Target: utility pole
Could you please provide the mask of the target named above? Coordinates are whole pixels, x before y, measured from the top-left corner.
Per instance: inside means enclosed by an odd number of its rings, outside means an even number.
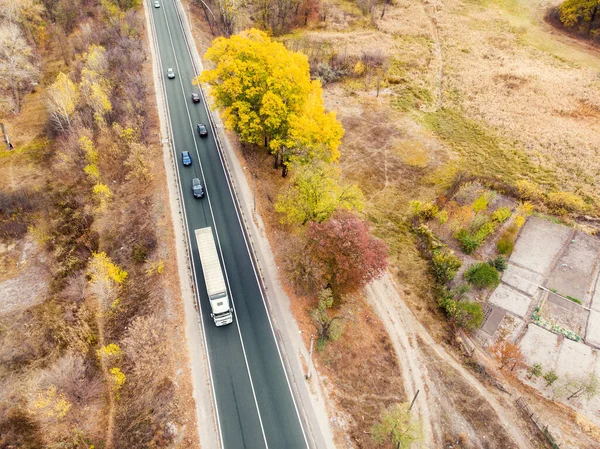
[[[410,411],[412,408],[415,402],[420,391],[421,390],[417,390],[417,391],[414,397],[408,410]]]

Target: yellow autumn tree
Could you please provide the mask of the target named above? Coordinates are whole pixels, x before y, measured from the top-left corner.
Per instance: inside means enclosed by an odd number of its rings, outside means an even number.
[[[128,277],[128,273],[113,262],[104,251],[97,253],[93,253],[88,268],[89,284],[92,292],[105,308],[109,307],[115,300],[119,292],[120,288]]]
[[[68,130],[71,125],[71,118],[76,108],[79,98],[79,90],[77,85],[65,74],[61,72],[58,75],[54,83],[47,89],[47,107],[49,114],[49,118],[52,125],[56,130],[63,131]]]
[[[36,391],[30,408],[34,413],[38,413],[47,418],[61,419],[65,417],[72,405],[61,391],[57,390],[56,386],[52,385],[50,387]]]
[[[81,74],[80,90],[84,97],[87,104],[91,109],[95,120],[101,126],[105,124],[104,116],[112,110],[112,104],[109,98],[111,91],[111,87],[106,76],[108,68],[108,62],[105,49],[101,46],[95,45],[90,45],[87,52],[83,55],[84,65]]]
[[[94,146],[93,142],[86,136],[83,136],[79,138],[78,142],[81,149],[84,152],[87,164],[84,168],[84,172],[87,174],[91,181],[98,182],[100,178],[100,175],[98,165],[98,153]]]
[[[313,81],[313,85],[300,114],[291,116],[288,137],[280,144],[283,149],[283,163],[286,167],[293,164],[301,164],[310,163],[315,158],[329,163],[338,161],[340,156],[339,149],[344,132],[343,128],[337,119],[334,112],[326,113],[322,96],[322,89],[318,81]]]
[[[250,29],[229,38],[216,38],[204,57],[214,65],[213,69],[204,71],[195,83],[207,83],[218,107],[223,109],[226,127],[235,130],[242,141],[267,147],[277,158],[285,163],[284,176],[288,165],[294,161],[305,163],[316,157],[326,161],[336,161],[339,156],[337,150],[343,134],[343,129],[332,113],[326,113],[323,103],[321,86],[318,81],[311,81],[308,60],[304,54],[288,50],[282,43],[272,41],[267,34],[256,29]]]

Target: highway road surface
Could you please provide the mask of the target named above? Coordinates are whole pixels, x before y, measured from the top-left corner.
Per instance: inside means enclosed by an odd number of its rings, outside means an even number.
[[[174,148],[188,229],[192,234],[195,229],[209,226],[216,230],[221,258],[234,307],[234,323],[217,329],[211,317],[195,239],[188,236],[191,247],[203,326],[207,345],[221,441],[224,449],[291,449],[308,447],[307,439],[279,352],[253,264],[237,213],[204,103],[192,103],[191,92],[200,92],[190,83],[196,75],[174,0],[160,0],[160,7],[156,8],[153,0],[149,4],[159,51],[159,65],[163,75]],[[191,191],[191,181],[196,176],[204,181],[208,195],[201,199],[194,198]],[[180,153],[185,150],[190,151],[193,161],[191,166],[183,167]],[[202,139],[196,131],[196,123],[206,123],[210,134]],[[167,79],[166,74],[168,68],[172,68],[176,75],[174,79]]]

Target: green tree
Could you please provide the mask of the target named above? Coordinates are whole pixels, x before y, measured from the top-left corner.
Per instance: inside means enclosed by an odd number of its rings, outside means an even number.
[[[341,171],[339,167],[321,162],[317,162],[312,165],[301,165],[295,171],[290,183],[280,194],[275,205],[275,210],[282,215],[281,222],[295,224],[305,224],[310,221],[323,222],[337,209],[343,209],[357,211],[362,210],[363,204],[362,194],[358,186],[345,183],[340,180]]]
[[[420,422],[412,416],[409,403],[405,402],[390,406],[382,413],[380,422],[374,425],[372,429],[372,435],[376,442],[381,445],[391,442],[395,448],[406,449],[410,448],[413,443],[422,440],[422,427]]]
[[[541,376],[543,371],[542,364],[538,363],[535,363],[535,364],[531,366],[529,370],[528,377],[530,379],[534,377],[539,378],[537,377]]]
[[[438,303],[447,316],[451,325],[455,328],[463,328],[470,331],[479,328],[483,322],[484,317],[482,308],[480,303],[476,302],[468,301],[464,299],[465,294],[469,289],[469,285],[463,284],[454,289],[443,288],[439,294]]]

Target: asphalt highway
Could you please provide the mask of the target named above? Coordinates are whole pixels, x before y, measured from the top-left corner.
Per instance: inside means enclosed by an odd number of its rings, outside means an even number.
[[[225,449],[259,449],[263,448],[280,449],[308,448],[307,440],[285,372],[256,275],[215,140],[208,118],[204,99],[199,103],[192,103],[191,93],[199,91],[192,84],[195,72],[180,20],[173,0],[160,0],[160,7],[155,9],[153,0],[149,4],[159,50],[159,64],[163,74],[175,154],[187,225],[192,236],[190,240],[202,320],[209,356],[213,392],[217,407],[217,416],[222,444]],[[217,328],[210,315],[210,309],[193,230],[208,226],[212,227],[218,239],[218,247],[234,307],[234,323]],[[201,199],[194,198],[190,189],[193,177],[199,177],[205,184],[207,195]],[[196,123],[206,123],[210,134],[202,139],[196,131]],[[180,153],[185,150],[189,151],[193,161],[191,166],[182,166]],[[168,79],[166,75],[168,67],[175,71],[175,79]]]

